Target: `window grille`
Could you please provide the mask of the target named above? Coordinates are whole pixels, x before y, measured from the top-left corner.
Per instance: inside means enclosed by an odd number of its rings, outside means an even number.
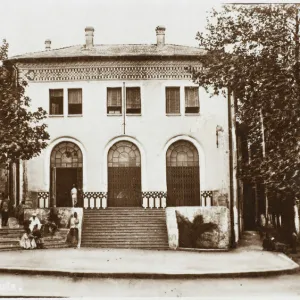
[[[82,167],[83,162],[82,153],[80,149],[76,144],[69,142],[62,142],[55,146],[56,147],[52,150],[51,157],[51,167],[62,167],[66,168],[71,167]]]
[[[178,87],[166,87],[166,113],[169,114],[179,114],[180,112],[180,88]]]
[[[141,159],[139,150],[133,143],[125,141],[124,141],[114,144],[110,149],[108,155],[108,166],[111,167],[139,167],[141,164]]]

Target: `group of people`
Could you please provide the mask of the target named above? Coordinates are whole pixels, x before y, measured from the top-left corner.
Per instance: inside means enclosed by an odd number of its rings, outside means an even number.
[[[24,226],[25,232],[21,238],[20,242],[20,246],[25,249],[29,250],[30,249],[41,248],[39,249],[43,248],[44,244],[44,243],[41,231],[41,223],[36,214],[37,213],[34,213],[27,223],[24,222]]]
[[[59,220],[56,209],[55,207],[50,209],[49,219],[46,225],[42,225],[35,212],[32,216],[28,221],[23,222],[25,232],[22,236],[20,242],[21,247],[28,250],[37,248],[40,249],[44,248],[44,243],[43,236],[41,228],[46,228],[49,233],[53,235],[58,229],[59,225]],[[73,212],[70,217],[68,224],[69,230],[66,241],[70,247],[79,248],[79,230],[80,224],[77,212]]]

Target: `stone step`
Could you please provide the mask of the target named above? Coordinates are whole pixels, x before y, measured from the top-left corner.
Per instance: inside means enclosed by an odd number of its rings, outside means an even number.
[[[97,248],[110,248],[115,249],[113,248],[126,249],[155,249],[166,250],[170,248],[168,246],[160,245],[162,246],[157,245],[153,245],[135,244],[122,245],[120,244],[82,244],[82,247],[92,248],[90,247]]]
[[[91,232],[89,231],[84,231],[82,235],[83,236],[96,236],[100,238],[106,236],[129,236],[131,235],[142,236],[140,237],[145,236],[167,236],[167,232],[166,231],[148,232],[141,232],[137,233],[133,231],[128,232],[128,231],[121,232],[123,231],[117,232],[113,232],[108,230],[100,233],[96,231]]]
[[[130,241],[133,240],[148,241],[152,240],[151,241],[157,240],[158,241],[162,241],[166,240],[167,236],[166,235],[162,236],[154,236],[156,235],[150,236],[138,236],[131,234],[133,235],[109,235],[105,236],[91,235],[86,235],[82,237],[82,241],[92,240],[96,240],[100,242],[107,241],[122,240],[126,240]]]
[[[136,214],[165,214],[165,212],[167,211],[154,208],[155,209],[145,210],[146,209],[138,210],[121,210],[97,209],[92,209],[84,210],[84,214],[86,215],[95,213],[100,214],[127,214],[131,215]]]
[[[12,242],[16,241],[20,241],[20,237],[0,237],[0,243],[12,241]],[[61,236],[55,236],[51,237],[44,237],[44,240],[47,241],[57,241],[64,240],[65,238]]]
[[[125,230],[142,230],[147,231],[162,230],[166,228],[165,226],[161,225],[157,225],[153,226],[149,225],[132,225],[128,226],[122,225],[115,224],[117,225],[106,225],[102,224],[92,226],[84,224],[83,225],[83,229],[84,231],[89,230],[94,231],[98,231],[110,229],[120,230],[124,229]]]
[[[164,210],[145,210],[141,208],[109,208],[106,210],[84,210],[83,221],[82,242],[82,246],[105,248],[140,248],[147,249],[151,248],[160,249],[168,249],[168,240],[166,222],[166,215]]]

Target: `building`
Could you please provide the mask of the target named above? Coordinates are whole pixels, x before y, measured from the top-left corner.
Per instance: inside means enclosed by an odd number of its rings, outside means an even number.
[[[33,207],[45,208],[54,205],[61,207],[71,207],[70,191],[74,183],[79,191],[81,201],[79,205],[85,208],[126,207],[163,208],[167,207],[212,206],[220,206],[229,208],[231,219],[231,229],[235,228],[238,235],[237,201],[234,191],[234,157],[232,153],[235,138],[231,136],[230,98],[222,95],[212,97],[191,80],[190,66],[202,70],[198,58],[205,55],[202,49],[165,43],[165,28],[159,25],[156,29],[156,43],[149,45],[114,45],[94,44],[94,29],[90,27],[85,28],[85,44],[51,50],[51,41],[46,39],[44,51],[15,56],[8,60],[17,67],[19,77],[27,80],[29,85],[26,91],[32,102],[32,108],[43,107],[49,114],[46,121],[51,139],[47,148],[37,157],[12,168],[12,196],[17,203],[23,199]]]

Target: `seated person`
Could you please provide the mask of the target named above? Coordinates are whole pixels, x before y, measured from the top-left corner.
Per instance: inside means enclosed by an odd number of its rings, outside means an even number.
[[[37,227],[40,231],[41,225],[40,221],[37,217],[36,213],[33,213],[31,218],[29,219],[30,223],[29,228],[32,233],[34,227],[35,227],[36,224],[37,226]]]
[[[37,246],[34,238],[30,231],[29,227],[25,228],[25,232],[22,236],[20,242],[20,246],[25,249],[27,250],[31,249],[35,249]]]
[[[38,227],[38,224],[35,224],[33,229],[32,232],[31,232],[36,244],[37,248],[41,249],[42,247],[43,249],[44,243],[41,232]]]

